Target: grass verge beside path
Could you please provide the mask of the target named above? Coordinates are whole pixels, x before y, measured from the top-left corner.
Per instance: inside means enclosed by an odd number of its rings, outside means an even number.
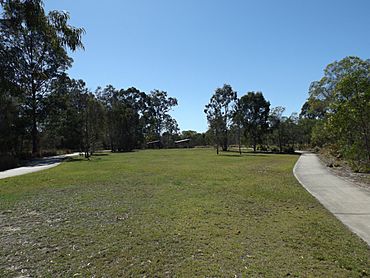
[[[0,277],[25,275],[38,276],[107,276],[178,276],[182,277],[203,276],[267,276],[358,277],[370,275],[370,252],[366,244],[353,234],[301,187],[292,175],[292,169],[298,157],[293,155],[245,154],[241,157],[233,153],[225,153],[218,156],[211,150],[195,149],[191,150],[156,150],[131,153],[102,155],[87,161],[77,158],[49,170],[23,176],[0,180]]]

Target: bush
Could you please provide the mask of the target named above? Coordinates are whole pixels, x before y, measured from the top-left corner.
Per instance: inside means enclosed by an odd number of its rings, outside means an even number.
[[[261,152],[265,152],[269,150],[268,149],[266,146],[262,145],[261,144],[258,148],[258,150],[263,151]]]
[[[357,173],[370,173],[370,163],[366,161],[363,161],[349,160],[349,164],[352,170]]]
[[[294,153],[295,151],[295,149],[291,146],[287,146],[289,147],[284,147],[283,149],[283,153]]]

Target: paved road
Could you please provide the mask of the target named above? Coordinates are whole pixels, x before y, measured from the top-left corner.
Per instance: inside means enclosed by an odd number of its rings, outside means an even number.
[[[0,179],[27,174],[30,173],[48,169],[56,166],[60,164],[65,158],[79,155],[78,151],[77,153],[75,153],[64,155],[49,157],[34,160],[30,162],[27,166],[11,169],[4,171],[0,172]]]
[[[317,155],[309,153],[302,153],[293,170],[294,175],[305,188],[310,193],[331,212],[351,230],[363,239],[370,247],[370,192],[332,174],[320,161]]]

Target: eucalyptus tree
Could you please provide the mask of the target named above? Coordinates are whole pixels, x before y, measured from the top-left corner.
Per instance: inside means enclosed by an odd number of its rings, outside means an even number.
[[[367,68],[358,70],[342,78],[336,87],[336,101],[330,106],[334,112],[328,115],[328,120],[327,124],[331,130],[338,145],[341,149],[341,152],[349,158],[360,162],[364,161],[370,171],[370,61],[368,61]]]
[[[178,130],[176,121],[169,113],[173,107],[178,105],[177,99],[172,97],[168,97],[167,92],[158,90],[154,90],[149,93],[147,100],[149,109],[146,116],[147,118],[147,135],[151,139],[155,139],[160,140],[161,136],[164,131],[173,132]]]
[[[233,110],[232,115],[232,120],[233,126],[237,131],[237,137],[239,152],[240,156],[242,154],[241,147],[241,141],[243,125],[243,120],[241,107],[239,99],[236,99]]]
[[[370,60],[363,60],[357,57],[350,56],[330,64],[325,68],[323,77],[318,81],[313,82],[310,88],[308,102],[311,107],[315,108],[316,103],[320,103],[323,107],[325,113],[322,121],[317,124],[313,129],[313,138],[315,143],[322,144],[331,144],[338,152],[351,160],[367,165],[365,167],[370,168]]]
[[[262,93],[263,92],[249,92],[249,93],[241,97],[239,101],[240,108],[240,112],[242,116],[242,120],[243,126],[245,130],[245,135],[249,137],[252,141],[253,149],[255,153],[257,144],[262,142],[262,138],[266,133],[268,129],[268,120],[270,108],[270,102],[266,101]]]
[[[7,52],[4,44],[0,40],[0,135],[0,154],[6,154],[15,155],[22,151],[23,140],[25,139],[25,124],[22,107],[18,104],[22,102],[22,95],[19,88],[12,80],[14,73],[12,70],[11,65],[15,62],[14,57]]]
[[[41,138],[45,141],[44,145],[51,149],[69,149],[83,151],[87,158],[102,144],[106,123],[106,117],[103,103],[97,99],[95,95],[88,90],[84,81],[80,80],[70,79],[65,73],[51,83],[51,91],[43,100],[44,109],[43,110],[43,121]]]
[[[102,103],[90,92],[87,92],[81,95],[82,105],[82,114],[83,124],[82,128],[83,136],[82,145],[82,149],[85,153],[85,157],[88,158],[95,152],[100,143],[102,139],[105,122],[104,108]]]
[[[83,28],[77,28],[73,27],[68,24],[69,16],[68,12],[52,11],[45,15],[42,0],[1,0],[2,13],[0,21],[0,33],[1,51],[7,53],[14,58],[14,62],[9,64],[10,70],[14,73],[10,78],[10,82],[16,85],[23,93],[25,97],[25,101],[24,105],[29,115],[32,140],[32,151],[35,155],[38,151],[39,116],[41,112],[41,102],[44,96],[48,91],[51,81],[71,66],[72,60],[68,55],[67,50],[75,51],[79,48],[84,48],[81,39],[84,32]]]
[[[104,104],[107,120],[107,127],[106,131],[108,136],[110,148],[113,152],[118,151],[129,151],[138,146],[142,136],[142,129],[140,125],[140,117],[139,113],[141,106],[142,99],[145,94],[134,88],[130,88],[126,90],[122,89],[121,90],[115,89],[111,84],[102,89],[98,88],[97,92],[99,100]]]
[[[269,115],[269,122],[273,140],[275,144],[279,147],[279,152],[283,152],[284,141],[284,127],[283,123],[284,121],[283,114],[285,110],[285,108],[281,106],[277,106],[279,107],[272,108]]]
[[[216,144],[217,154],[219,153],[219,145],[221,145],[223,151],[227,151],[228,147],[228,131],[232,123],[233,113],[233,106],[237,98],[237,92],[233,90],[231,86],[226,84],[221,88],[217,88],[211,98],[209,102],[205,107],[204,111],[207,116],[207,120],[210,128],[214,135],[214,140]]]
[[[50,93],[44,97],[42,103],[44,108],[42,110],[43,125],[42,134],[43,146],[52,149],[60,148],[62,149],[81,150],[83,135],[83,122],[82,113],[84,105],[81,96],[87,93],[86,84],[81,80],[75,80],[70,78],[65,74],[63,74],[53,81],[50,87]]]

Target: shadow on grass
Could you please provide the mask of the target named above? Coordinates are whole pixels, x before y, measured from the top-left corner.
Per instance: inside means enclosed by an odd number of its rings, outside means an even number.
[[[71,157],[67,158],[63,161],[68,163],[73,162],[79,162],[88,161],[83,157],[76,157],[72,158],[74,157]]]
[[[76,157],[72,158],[67,158],[63,161],[67,163],[85,162],[90,162],[90,163],[102,161],[102,157],[100,156],[104,156],[106,155],[101,155],[95,156],[97,155],[93,155],[88,159],[83,156]]]
[[[297,152],[291,153],[286,153],[268,152],[258,151],[254,152],[248,151],[242,151],[240,155],[239,151],[230,150],[225,152],[220,152],[219,156],[232,157],[236,157],[251,156],[266,157],[272,155],[301,155],[301,154]]]
[[[63,160],[63,158],[45,158],[43,159],[37,159],[24,163],[24,166],[28,166],[32,167],[37,166],[45,166],[50,165],[56,163],[62,162]]]
[[[249,156],[260,157],[268,157],[269,154],[267,153],[256,153],[242,152],[242,154],[237,153],[233,153],[223,152],[224,153],[219,153],[219,156],[228,157],[241,157]]]

